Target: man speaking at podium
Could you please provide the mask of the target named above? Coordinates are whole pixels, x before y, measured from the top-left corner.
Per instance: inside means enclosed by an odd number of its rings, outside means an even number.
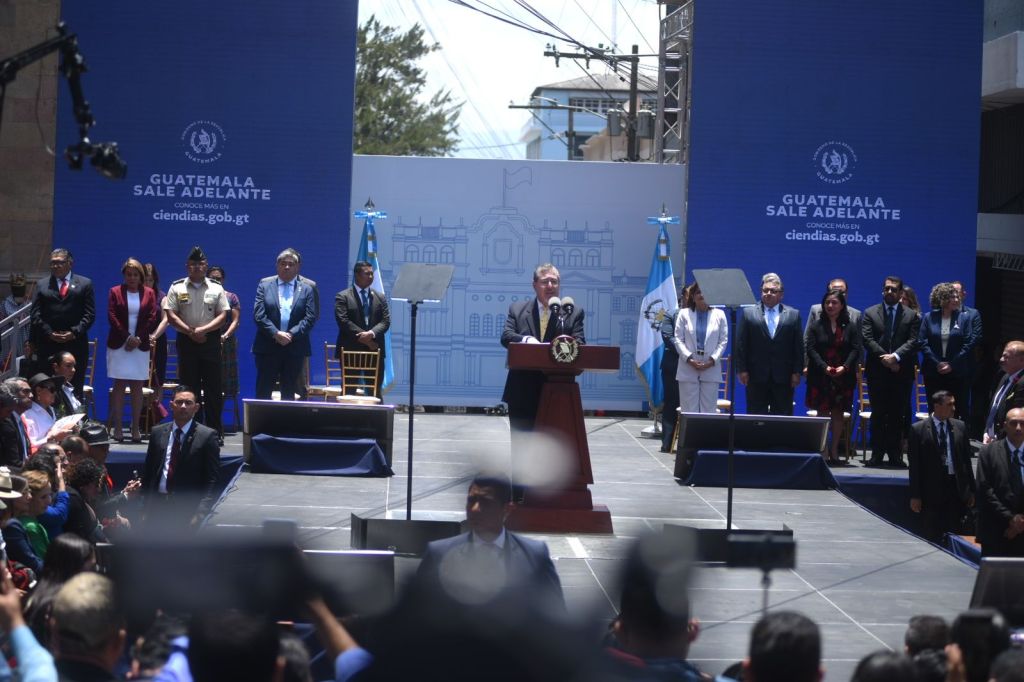
[[[580,305],[566,315],[560,299],[560,273],[552,263],[538,265],[533,274],[533,287],[537,297],[511,304],[501,337],[501,344],[507,348],[510,343],[549,343],[555,338],[562,335],[574,336],[580,343],[585,343],[584,328],[584,311]],[[508,404],[510,424],[513,430],[528,431],[533,429],[540,396],[545,380],[544,373],[537,371],[509,370],[502,400]],[[552,299],[558,303],[552,308]]]

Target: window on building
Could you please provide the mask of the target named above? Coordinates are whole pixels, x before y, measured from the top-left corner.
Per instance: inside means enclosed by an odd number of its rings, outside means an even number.
[[[577,249],[573,249],[569,251],[568,262],[569,267],[580,267],[582,264],[582,252]]]
[[[407,245],[405,249],[405,260],[408,262],[419,262],[419,248],[415,245]]]
[[[483,315],[482,336],[487,337],[494,336],[495,333],[494,328],[493,319],[491,315]]]
[[[446,245],[441,247],[440,252],[440,262],[448,264],[454,263],[454,248]]]
[[[619,375],[619,380],[629,380],[633,378],[635,373],[635,369],[634,364],[635,362],[633,353],[625,352],[621,356]]]
[[[437,250],[435,246],[431,245],[426,245],[423,249],[423,262],[428,263],[437,263]]]
[[[588,267],[599,267],[601,263],[600,262],[600,251],[593,249],[587,252],[586,263]]]
[[[637,323],[634,321],[625,320],[620,323],[620,345],[631,344],[635,344],[636,340],[636,333]]]
[[[618,313],[622,312],[623,306],[623,302],[622,297],[618,296],[614,296],[612,300],[612,313]]]
[[[476,337],[481,335],[480,313],[472,313],[469,317],[469,335]]]
[[[563,267],[565,264],[565,254],[564,250],[560,249],[553,249],[551,253],[552,264],[553,264],[557,267]]]

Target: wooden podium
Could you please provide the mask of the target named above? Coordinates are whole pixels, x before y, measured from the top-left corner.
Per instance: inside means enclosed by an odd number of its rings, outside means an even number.
[[[605,505],[593,505],[589,484],[594,483],[579,386],[574,379],[584,371],[618,371],[620,363],[619,347],[580,345],[577,357],[572,362],[559,362],[552,357],[551,344],[513,344],[508,345],[508,365],[510,369],[541,371],[546,377],[537,410],[535,431],[551,435],[563,443],[568,457],[575,460],[568,479],[560,489],[527,489],[523,502],[515,507],[507,522],[509,529],[523,531],[569,533],[613,533],[611,514]]]

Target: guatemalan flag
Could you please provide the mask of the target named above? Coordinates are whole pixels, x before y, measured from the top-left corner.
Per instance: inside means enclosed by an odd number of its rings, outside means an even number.
[[[386,299],[381,271],[378,259],[374,220],[378,218],[384,219],[388,216],[383,211],[375,211],[371,202],[365,210],[356,212],[355,217],[364,219],[364,226],[356,260],[369,262],[373,266],[374,278],[371,288]],[[385,351],[381,393],[386,393],[393,383],[394,373],[391,346],[391,335],[389,329],[384,336],[383,347]]]
[[[661,364],[665,348],[660,331],[662,321],[677,308],[677,300],[666,223],[675,221],[655,218],[648,221],[660,223],[660,229],[654,253],[645,295],[641,304],[637,333],[635,359],[638,374],[646,386],[652,408],[660,408],[664,400],[664,388],[661,375]]]

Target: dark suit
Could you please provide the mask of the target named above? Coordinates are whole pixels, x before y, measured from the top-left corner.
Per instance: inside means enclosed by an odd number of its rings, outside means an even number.
[[[1016,379],[1011,384],[1001,398],[993,415],[993,435],[997,438],[1002,437],[1007,412],[1012,409],[1024,407],[1024,372],[1018,372]],[[995,382],[994,387],[987,402],[987,407],[990,412],[999,391],[1007,377],[1007,373],[1001,371]]]
[[[871,404],[871,464],[880,465],[887,454],[892,464],[902,464],[902,438],[909,407],[914,380],[920,318],[915,311],[896,304],[892,334],[887,332],[885,303],[881,303],[865,309],[861,321],[861,333],[866,353],[865,367]],[[898,370],[894,372],[881,363],[881,356],[895,352],[900,358]]]
[[[311,355],[310,333],[316,320],[315,294],[313,288],[297,278],[293,279],[292,304],[289,319],[282,324],[279,294],[279,277],[271,276],[260,281],[255,298],[253,318],[257,327],[252,347],[257,370],[256,385],[256,398],[269,400],[276,384],[281,386],[282,399],[291,399],[303,368],[304,359]],[[292,342],[283,346],[278,344],[273,336],[280,331],[292,334]]]
[[[584,322],[584,309],[578,308],[560,325],[553,318],[549,321],[544,338],[540,339],[540,317],[536,296],[527,300],[511,304],[501,337],[501,345],[507,348],[510,343],[520,343],[529,336],[549,344],[555,338],[563,334],[573,336],[581,343],[585,343]],[[545,375],[538,371],[509,370],[502,398],[508,405],[510,421],[515,430],[532,430],[540,397],[545,381]]]
[[[6,466],[16,471],[20,471],[29,454],[29,437],[19,414],[15,410],[6,418],[0,421],[0,466]]]
[[[514,534],[505,530],[505,540],[500,559],[505,567],[506,586],[514,588],[526,588],[532,596],[542,600],[555,599],[564,604],[564,598],[559,578],[549,554],[548,546],[541,541]],[[417,580],[438,581],[442,560],[446,558],[445,568],[452,566],[465,566],[469,578],[480,565],[476,563],[480,555],[476,553],[481,542],[471,533],[464,534],[430,543],[425,551],[417,572]]]
[[[68,486],[68,513],[67,520],[63,528],[64,532],[72,533],[92,543],[106,543],[108,540],[93,508],[86,502],[77,489]]]
[[[159,485],[163,472],[168,445],[175,425],[173,421],[159,424],[152,429],[142,475],[142,492],[145,497],[147,517],[167,518],[165,505],[169,505],[178,521],[186,523],[195,515],[206,517],[216,500],[220,465],[217,432],[195,421],[183,436],[181,450],[172,481],[168,482],[168,494],[159,493]]]
[[[749,373],[746,389],[747,412],[751,414],[770,414],[793,415],[793,389],[792,376],[801,374],[804,366],[803,327],[799,310],[780,304],[782,310],[779,314],[774,337],[769,334],[763,304],[759,303],[754,306],[744,308],[738,327],[734,351],[736,373]]]
[[[32,304],[30,338],[35,356],[35,372],[50,372],[48,358],[59,350],[72,352],[76,360],[76,371],[73,381],[76,395],[81,396],[85,373],[88,363],[88,332],[95,319],[95,299],[91,279],[72,273],[69,276],[69,286],[66,296],[61,298],[56,278],[52,276],[38,281]],[[74,333],[74,338],[66,343],[57,343],[50,338],[51,332],[68,332]]]
[[[969,414],[969,385],[968,380],[971,358],[975,342],[973,322],[969,315],[957,311],[951,316],[949,333],[945,353],[942,352],[941,326],[942,316],[941,310],[933,310],[923,316],[918,337],[922,358],[922,372],[928,397],[938,390],[947,390],[953,393],[956,399],[956,413],[959,418]],[[939,374],[937,367],[942,361],[951,364],[952,371],[946,374]]]
[[[976,473],[977,485],[978,528],[977,539],[982,545],[982,556],[1009,556],[1024,557],[1024,533],[1010,540],[1004,535],[1013,516],[1024,513],[1024,483],[1021,478],[1020,467],[1011,463],[1011,447],[1005,437],[981,447],[979,453]]]
[[[373,331],[380,356],[380,371],[378,375],[377,396],[381,397],[381,385],[383,377],[385,350],[385,334],[390,326],[390,314],[387,300],[373,289],[369,290],[370,303],[368,316],[364,314],[360,295],[354,285],[337,293],[335,299],[335,316],[339,330],[336,342],[338,358],[342,349],[365,351],[371,350],[356,339],[357,334],[366,331]]]
[[[909,484],[910,498],[921,500],[921,514],[924,538],[939,543],[946,532],[956,532],[958,523],[968,501],[974,494],[976,486],[971,466],[971,447],[964,422],[957,419],[948,420],[947,439],[951,441],[951,446],[954,474],[950,475],[946,463],[946,454],[940,448],[934,420],[930,417],[912,424],[908,440]]]
[[[676,376],[680,358],[674,342],[675,336],[675,323],[681,311],[677,309],[670,315],[666,315],[659,330],[662,337],[664,350],[661,365],[661,375],[664,392],[664,398],[661,413],[662,437],[662,451],[666,452],[670,450],[674,430],[676,426],[680,401],[679,385]]]

